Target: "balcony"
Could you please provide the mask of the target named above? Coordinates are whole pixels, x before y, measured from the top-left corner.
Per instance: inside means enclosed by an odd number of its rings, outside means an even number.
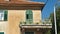
[[[25,22],[20,22],[20,25],[18,25],[22,28],[52,28],[52,24],[50,23],[31,23],[27,22],[29,23]]]

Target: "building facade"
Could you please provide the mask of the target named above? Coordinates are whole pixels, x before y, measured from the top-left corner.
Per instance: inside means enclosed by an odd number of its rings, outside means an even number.
[[[53,27],[50,25],[42,24],[41,19],[42,21],[41,16],[41,12],[45,4],[42,2],[34,2],[26,0],[0,0],[0,34],[43,34],[48,31],[45,30],[49,30]]]

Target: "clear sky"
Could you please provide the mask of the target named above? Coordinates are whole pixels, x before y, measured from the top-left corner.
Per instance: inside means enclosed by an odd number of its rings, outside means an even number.
[[[32,0],[38,2],[42,2],[46,3],[46,4],[42,11],[42,19],[45,19],[49,17],[50,15],[51,12],[52,14],[54,7],[54,6],[57,1],[58,0]]]

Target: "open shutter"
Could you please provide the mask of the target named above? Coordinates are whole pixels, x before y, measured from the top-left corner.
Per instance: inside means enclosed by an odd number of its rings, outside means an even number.
[[[26,10],[26,18],[27,24],[29,21],[29,24],[33,23],[33,14],[32,10]]]
[[[8,11],[6,11],[8,10],[4,11],[4,21],[7,21]]]

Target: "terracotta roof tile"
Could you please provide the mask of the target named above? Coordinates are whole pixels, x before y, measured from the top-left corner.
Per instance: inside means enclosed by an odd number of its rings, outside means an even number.
[[[26,1],[11,1],[7,2],[5,1],[1,1],[0,4],[2,3],[3,5],[3,3],[6,4],[4,3],[9,4],[45,4],[42,2],[38,2]]]
[[[13,8],[14,10],[16,7],[18,9],[22,8],[22,9],[24,8],[25,9],[25,8],[28,9],[29,8],[29,9],[32,9],[33,8],[33,9],[42,9],[45,4],[43,2],[32,2],[32,1],[9,1],[9,2],[6,2],[6,1],[0,1],[0,10],[2,8],[3,9],[4,8],[4,9],[6,8],[9,9],[10,8],[12,9]],[[39,8],[40,6],[41,8]],[[21,7],[19,8],[19,7]],[[12,8],[11,7],[12,7]],[[14,7],[14,8],[13,7]],[[27,8],[26,8],[27,7]]]

